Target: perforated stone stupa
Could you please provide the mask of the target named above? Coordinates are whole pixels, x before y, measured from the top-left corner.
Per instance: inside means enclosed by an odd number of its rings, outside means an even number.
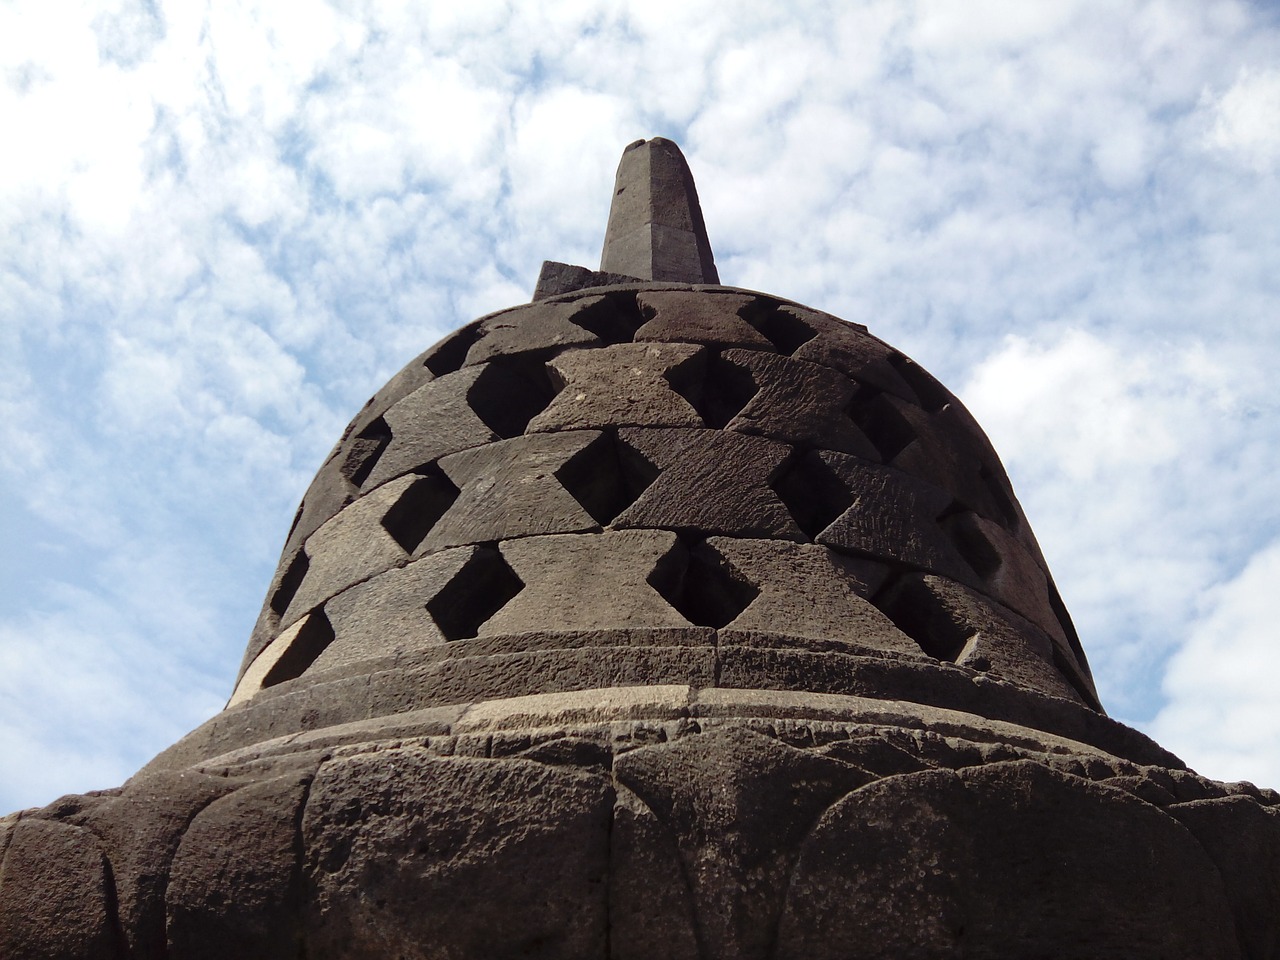
[[[72,797],[0,820],[0,956],[7,958],[744,958],[981,957],[1268,958],[1280,955],[1280,823],[1275,792],[1205,780],[1147,738],[1104,715],[1075,631],[996,453],[963,405],[923,369],[860,326],[768,294],[721,286],[690,173],[675,144],[659,139],[629,145],[621,162],[600,270],[546,263],[533,302],[475,320],[412,361],[361,409],[319,472],[298,511],[227,709],[156,758],[123,787]]]

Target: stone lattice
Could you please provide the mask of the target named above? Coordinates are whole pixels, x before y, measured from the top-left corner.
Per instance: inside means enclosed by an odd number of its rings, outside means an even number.
[[[227,709],[158,757],[121,788],[72,797],[0,820],[0,957],[482,958],[1275,957],[1280,949],[1280,795],[1208,780],[1101,710],[1081,646],[999,459],[961,403],[916,364],[859,326],[775,297],[718,285],[690,178],[673,174],[672,145],[653,140],[627,149],[609,234],[630,238],[596,272],[554,263],[544,268],[535,302],[474,321],[414,360],[367,403],[323,465],[298,511]]]

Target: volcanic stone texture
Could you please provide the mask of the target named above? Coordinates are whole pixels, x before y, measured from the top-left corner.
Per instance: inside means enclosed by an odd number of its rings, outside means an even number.
[[[718,277],[692,175],[679,147],[666,138],[632,142],[625,150],[618,169],[599,271],[650,280],[719,283]]]
[[[862,328],[771,297],[719,287],[618,286],[547,298],[469,324],[405,369],[363,409],[317,477],[301,509],[244,662],[236,704],[267,688],[336,680],[375,666],[404,671],[436,670],[441,658],[469,663],[429,686],[441,697],[471,698],[490,688],[496,664],[473,659],[521,655],[545,660],[558,689],[609,685],[633,673],[626,658],[670,662],[662,677],[689,682],[702,668],[692,668],[686,644],[670,634],[633,652],[586,659],[575,648],[616,645],[617,630],[703,628],[729,632],[708,644],[716,662],[708,670],[747,682],[742,671],[802,689],[809,670],[814,690],[864,693],[873,664],[847,665],[848,684],[840,689],[831,665],[794,648],[827,642],[843,656],[946,666],[977,676],[1098,708],[1091,677],[1068,617],[991,445],[956,399],[914,364]],[[613,630],[614,640],[583,640],[580,631]],[[467,647],[473,638],[509,638],[499,646]],[[750,635],[755,653],[724,653]]]
[[[367,403],[323,465],[296,516],[228,709],[161,754],[122,788],[72,797],[0,820],[0,957],[102,960],[236,958],[827,958],[1275,958],[1280,944],[1280,794],[1201,778],[1155,744],[1102,714],[1079,643],[999,461],[963,406],[917,365],[853,324],[759,294],[716,287],[640,284],[557,295],[471,323],[411,363]]]
[[[0,948],[6,958],[374,958],[739,958],[1006,957],[1263,958],[1275,956],[1279,894],[1280,796],[1242,784],[1215,784],[1175,766],[1141,764],[1085,744],[952,711],[878,701],[667,687],[641,687],[486,702],[462,709],[448,722],[412,714],[264,742],[188,768],[182,776],[203,785],[167,805],[144,801],[140,787],[59,802],[0,821]]]

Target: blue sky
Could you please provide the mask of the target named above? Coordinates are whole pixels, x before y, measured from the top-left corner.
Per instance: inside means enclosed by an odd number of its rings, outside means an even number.
[[[475,315],[528,300],[542,259],[596,264],[617,157],[629,140],[663,134],[681,143],[697,179],[722,278],[865,323],[952,386],[983,423],[1003,457],[1076,622],[1110,714],[1149,732],[1206,775],[1280,786],[1280,631],[1270,606],[1280,575],[1280,416],[1272,376],[1280,366],[1280,27],[1267,7],[1230,0],[1050,2],[598,2],[425,4],[12,2],[0,8],[0,491],[0,809],[118,784],[152,755],[222,707],[297,502],[325,453],[363,401],[414,354]]]

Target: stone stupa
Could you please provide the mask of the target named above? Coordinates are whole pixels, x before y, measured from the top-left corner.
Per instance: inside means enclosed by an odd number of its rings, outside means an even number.
[[[1280,795],[1204,779],[1146,737],[1103,714],[1080,643],[997,455],[962,404],[922,368],[857,325],[761,292],[721,287],[689,170],[674,143],[658,139],[627,146],[619,169],[600,270],[547,263],[532,303],[479,318],[412,361],[365,405],[322,467],[298,511],[228,708],[152,761],[126,784],[0,819],[0,958],[33,958],[564,958],[1239,958],[1280,957]]]

